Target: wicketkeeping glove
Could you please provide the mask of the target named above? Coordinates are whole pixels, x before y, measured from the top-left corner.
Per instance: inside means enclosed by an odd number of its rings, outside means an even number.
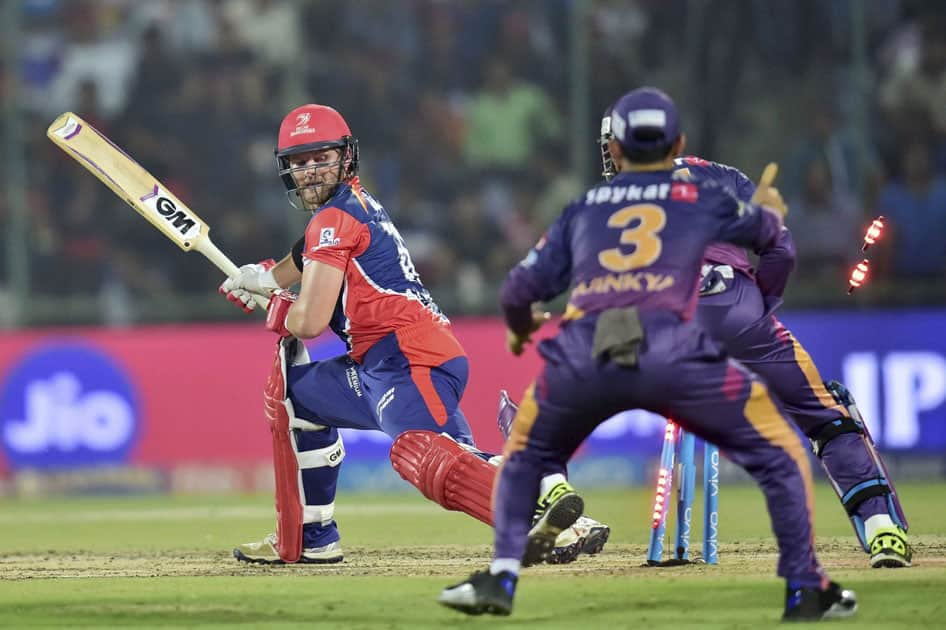
[[[778,165],[773,162],[768,164],[765,168],[754,193],[751,199],[752,204],[762,205],[775,210],[783,218],[788,214],[788,207],[777,188],[772,185],[778,172]]]
[[[255,308],[256,303],[253,297],[254,293],[268,298],[276,290],[280,288],[273,275],[272,270],[276,263],[275,259],[267,259],[258,263],[244,265],[239,268],[239,276],[235,278],[228,278],[220,285],[218,292],[226,296],[228,300],[235,304],[247,313],[251,312]]]

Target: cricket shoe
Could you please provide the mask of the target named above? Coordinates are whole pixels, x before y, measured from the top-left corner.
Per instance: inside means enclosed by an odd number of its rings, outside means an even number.
[[[277,537],[275,533],[271,533],[260,541],[243,544],[233,550],[233,556],[239,561],[254,564],[279,565],[287,563],[280,558],[277,548]],[[343,551],[339,541],[334,541],[323,546],[303,549],[302,553],[297,563],[302,564],[329,564],[341,562],[343,558]]]
[[[873,568],[897,568],[910,567],[913,553],[912,548],[908,542],[906,533],[899,527],[879,528],[870,542],[870,563]]]
[[[788,584],[786,591],[786,600],[783,621],[798,622],[810,622],[828,619],[852,617],[857,611],[856,594],[852,591],[844,589],[837,583],[831,582],[826,590],[811,588],[798,588]]]
[[[548,559],[557,545],[557,539],[562,532],[572,527],[582,515],[584,504],[583,500],[567,482],[560,482],[540,499],[533,526],[529,533],[527,547],[521,563],[525,567],[537,564]],[[557,565],[574,561],[580,552],[583,541],[579,539],[560,548]]]
[[[575,561],[580,554],[594,555],[602,551],[610,536],[610,527],[586,516],[581,516],[572,526],[562,531],[556,539],[554,547],[545,561],[549,564],[566,564]]]
[[[567,564],[576,560],[580,554],[594,555],[600,552],[605,545],[610,535],[610,527],[593,519],[581,515],[572,525],[564,529],[557,537],[553,548],[546,559],[547,564]],[[539,499],[533,519],[533,527],[537,524],[550,505],[566,493],[575,493],[574,488],[566,482],[561,482],[552,487],[548,493]]]
[[[497,574],[491,574],[489,569],[472,574],[467,580],[451,586],[443,590],[437,601],[445,606],[470,615],[479,615],[485,613],[506,616],[511,613],[517,580],[517,576],[507,571],[503,571]]]

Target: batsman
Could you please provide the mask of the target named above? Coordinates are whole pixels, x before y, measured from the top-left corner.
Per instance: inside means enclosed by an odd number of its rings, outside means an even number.
[[[450,323],[424,287],[401,236],[380,203],[360,184],[358,144],[342,115],[328,106],[308,104],[289,112],[280,126],[275,154],[278,172],[292,206],[311,214],[304,236],[282,260],[245,265],[219,288],[228,299],[249,312],[262,296],[269,299],[265,326],[280,336],[265,392],[265,409],[272,433],[276,487],[277,532],[233,550],[239,561],[269,564],[297,563],[323,564],[343,561],[340,531],[334,517],[337,479],[346,453],[338,428],[382,431],[397,439],[390,455],[396,470],[429,498],[449,509],[459,510],[492,525],[491,492],[497,468],[488,461],[491,456],[475,448],[470,428],[459,406],[467,383],[469,366],[465,351],[452,333]],[[587,518],[585,530],[564,533],[557,558],[562,562],[573,560],[579,552],[596,553],[606,541],[609,528]],[[347,354],[312,363],[300,339],[315,338],[330,327],[347,345]],[[555,511],[558,499],[572,491],[563,475],[550,476],[538,511]],[[509,415],[509,404],[501,400],[500,415]],[[298,295],[287,289],[300,283]],[[590,534],[597,542],[587,546]]]

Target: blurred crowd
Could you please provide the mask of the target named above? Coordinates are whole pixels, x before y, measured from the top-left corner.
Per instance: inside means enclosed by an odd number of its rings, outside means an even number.
[[[498,283],[567,202],[598,178],[597,124],[605,107],[627,89],[647,84],[663,87],[679,101],[692,153],[740,167],[754,178],[769,159],[783,164],[779,186],[787,200],[800,259],[788,297],[806,305],[832,302],[843,293],[866,224],[882,213],[890,226],[873,273],[891,292],[877,291],[875,300],[946,302],[946,9],[937,2],[835,0],[361,0],[347,4],[322,0],[20,0],[18,57],[2,67],[16,73],[15,110],[26,144],[30,295],[89,296],[102,302],[101,318],[110,323],[155,319],[142,301],[178,304],[213,292],[221,276],[210,264],[179,251],[44,138],[53,117],[72,109],[109,136],[197,211],[212,228],[214,242],[239,264],[282,254],[300,234],[306,217],[288,205],[271,154],[278,126],[286,111],[306,101],[332,105],[345,116],[361,145],[363,182],[386,206],[411,249],[422,278],[443,308],[453,315],[495,312]],[[8,235],[9,196],[0,194],[0,221]],[[2,95],[12,98],[9,76]]]

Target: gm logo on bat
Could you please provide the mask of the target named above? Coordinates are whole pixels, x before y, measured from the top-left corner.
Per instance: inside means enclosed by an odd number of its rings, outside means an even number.
[[[164,195],[164,191],[162,191],[156,183],[150,193],[140,197],[140,201],[174,228],[186,239],[192,240],[200,234],[200,225],[198,221],[179,208],[171,199]]]
[[[178,210],[174,203],[169,199],[165,197],[158,197],[156,204],[156,209],[168,222],[172,223],[175,228],[178,228],[182,235],[186,234],[188,230],[194,226],[196,222],[188,217],[183,211]]]
[[[0,434],[3,450],[12,468],[56,469],[125,463],[137,437],[139,421],[137,392],[122,368],[93,346],[68,342],[44,346],[29,354],[14,366],[2,387],[0,398]]]

